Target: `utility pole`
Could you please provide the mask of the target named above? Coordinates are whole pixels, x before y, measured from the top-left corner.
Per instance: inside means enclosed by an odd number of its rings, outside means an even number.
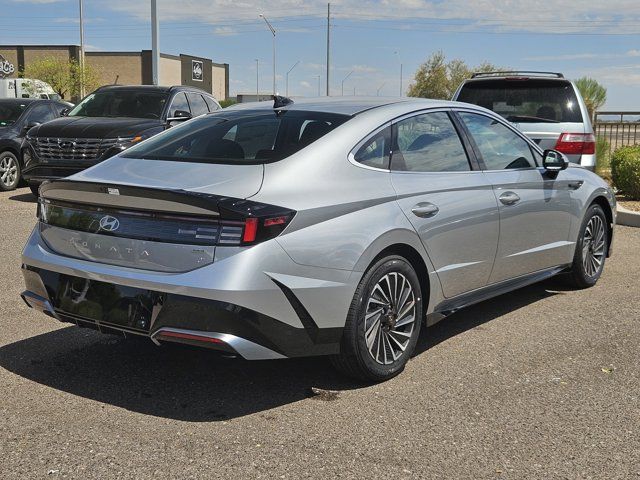
[[[321,75],[317,75],[318,83],[318,97],[322,96],[321,95]]]
[[[327,36],[326,57],[326,96],[330,96],[330,2],[327,5]]]
[[[152,33],[152,81],[153,85],[159,85],[159,65],[160,61],[159,44],[159,22],[157,12],[157,0],[151,0],[151,11]]]
[[[263,18],[272,34],[273,38],[273,95],[277,94],[276,93],[276,31],[274,28],[263,14],[258,15]]]
[[[344,77],[341,83],[341,95],[344,96],[344,84],[347,79],[352,75],[353,71],[352,71],[345,77]]]
[[[259,101],[259,60],[257,59],[255,59],[256,65],[256,101]]]
[[[379,86],[377,90],[376,96],[379,96],[380,94],[381,89],[385,86],[386,82],[383,82],[381,86],[380,84],[380,88]]]
[[[286,76],[286,92],[285,94],[288,98],[289,94],[289,75],[294,68],[301,62],[299,60],[287,71]]]
[[[402,98],[403,94],[403,65],[404,64],[400,63],[400,95]]]
[[[79,17],[80,39],[80,96],[82,99],[85,95],[85,86],[84,77],[85,63],[84,40],[83,15],[83,0],[79,0]]]

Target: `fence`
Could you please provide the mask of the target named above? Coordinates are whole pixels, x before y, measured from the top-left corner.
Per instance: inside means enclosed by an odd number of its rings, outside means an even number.
[[[597,138],[604,139],[608,142],[609,150],[609,154],[620,147],[629,145],[640,144],[640,112],[622,112],[604,111],[595,113],[594,129]]]

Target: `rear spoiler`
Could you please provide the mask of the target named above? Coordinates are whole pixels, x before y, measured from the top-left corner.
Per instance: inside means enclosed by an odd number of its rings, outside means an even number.
[[[67,203],[85,205],[108,209],[115,209],[170,214],[224,217],[226,219],[244,219],[248,217],[281,214],[291,211],[284,208],[243,199],[177,189],[163,189],[137,186],[88,182],[62,179],[44,182],[39,189],[41,199]]]

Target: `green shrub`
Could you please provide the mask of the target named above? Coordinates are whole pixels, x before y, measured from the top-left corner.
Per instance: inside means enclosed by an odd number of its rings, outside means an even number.
[[[611,181],[610,162],[610,144],[604,136],[598,136],[596,143],[596,173],[602,177],[606,180],[610,182]]]
[[[610,158],[611,168],[614,185],[628,197],[635,200],[640,200],[640,145],[622,147],[616,150]]]
[[[225,100],[220,100],[219,103],[220,104],[222,108],[226,108],[237,103],[235,99],[229,99]]]

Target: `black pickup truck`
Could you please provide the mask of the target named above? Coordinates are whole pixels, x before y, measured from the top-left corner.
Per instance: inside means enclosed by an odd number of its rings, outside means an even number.
[[[65,116],[48,122],[30,129],[22,145],[23,177],[28,183],[32,191],[36,196],[40,184],[46,180],[69,176],[96,164],[124,150],[130,146],[165,130],[176,123],[220,109],[220,105],[212,96],[197,88],[181,86],[164,87],[158,86],[104,86],[88,95]]]

